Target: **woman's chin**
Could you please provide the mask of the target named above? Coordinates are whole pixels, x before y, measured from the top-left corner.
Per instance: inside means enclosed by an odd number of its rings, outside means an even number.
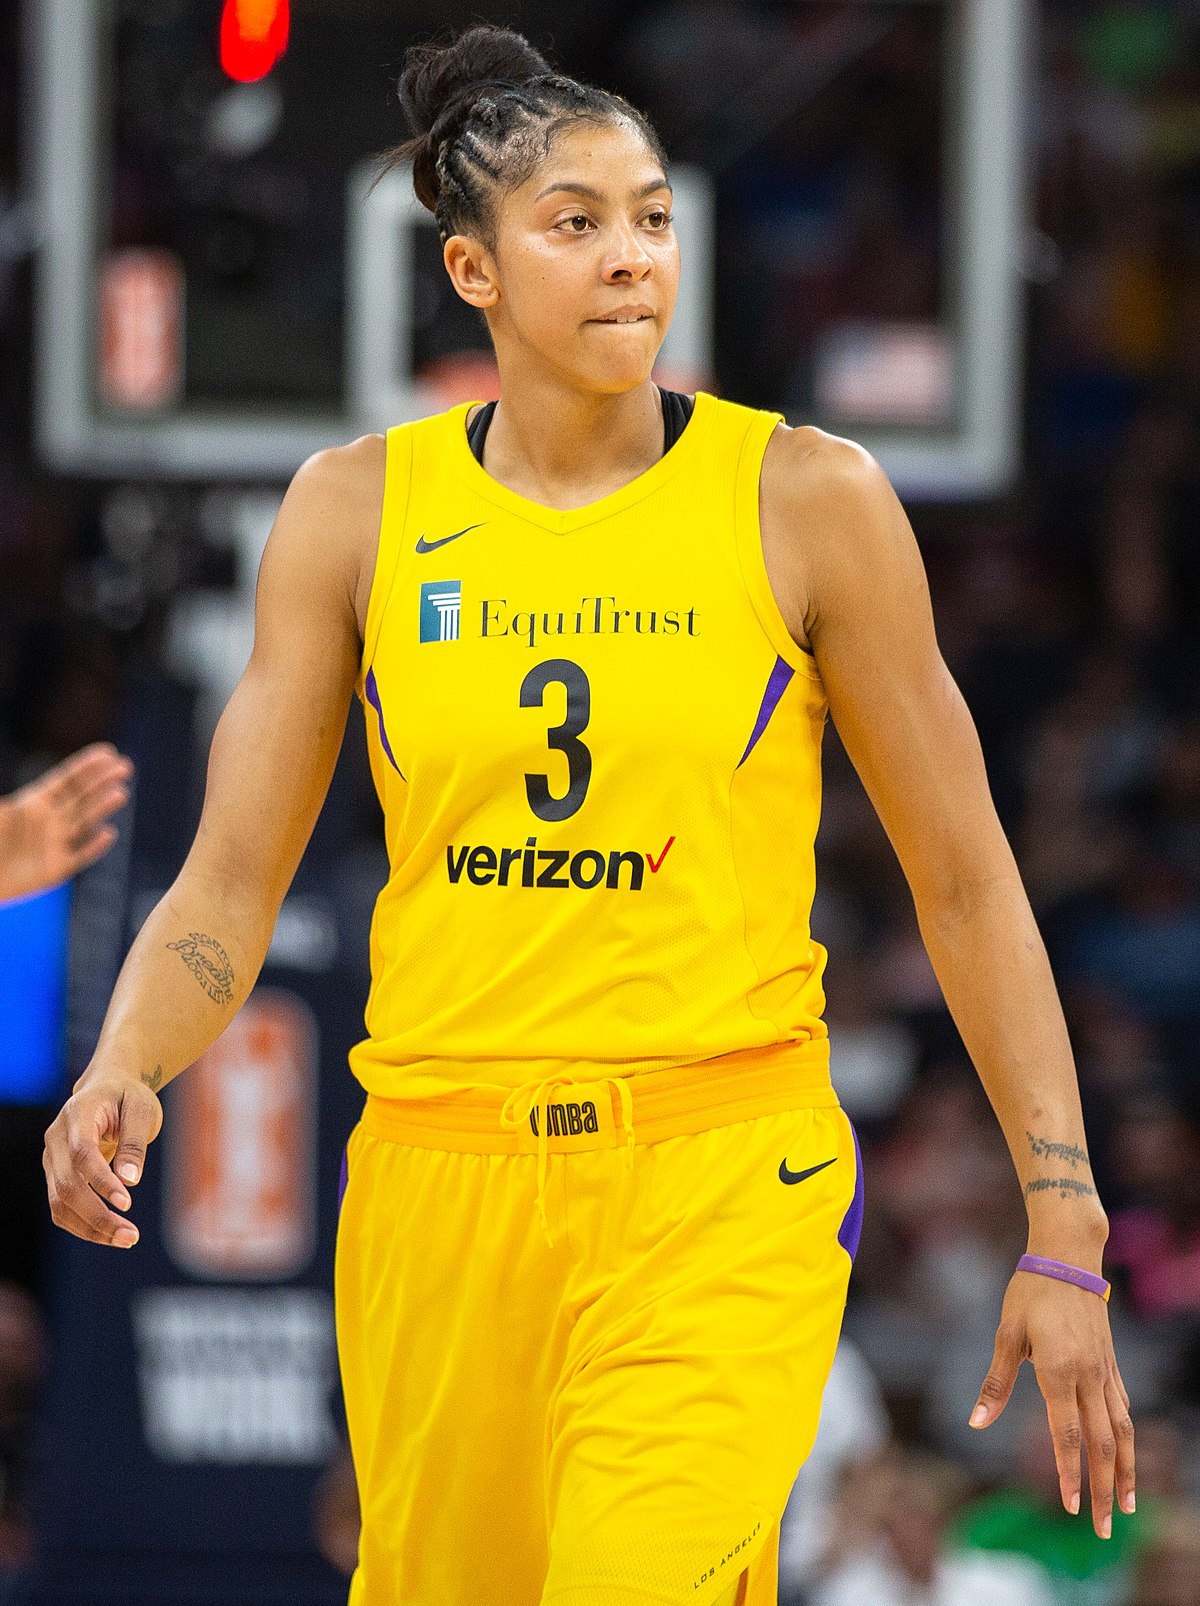
[[[583,366],[588,378],[588,387],[618,394],[636,389],[650,378],[657,358],[657,349],[653,352],[627,353],[618,358],[615,353],[610,360],[603,362],[590,361]]]

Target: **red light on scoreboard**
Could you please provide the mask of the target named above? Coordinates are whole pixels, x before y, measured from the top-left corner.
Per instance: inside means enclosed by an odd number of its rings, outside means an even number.
[[[254,82],[266,76],[286,49],[289,30],[289,0],[225,0],[220,26],[220,56],[222,68],[229,77],[239,82]]]

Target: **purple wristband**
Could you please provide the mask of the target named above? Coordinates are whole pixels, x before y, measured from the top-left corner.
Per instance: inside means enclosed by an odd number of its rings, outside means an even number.
[[[1098,1295],[1108,1301],[1111,1289],[1110,1283],[1101,1276],[1060,1261],[1026,1253],[1021,1256],[1017,1263],[1017,1269],[1051,1277],[1074,1284]]]

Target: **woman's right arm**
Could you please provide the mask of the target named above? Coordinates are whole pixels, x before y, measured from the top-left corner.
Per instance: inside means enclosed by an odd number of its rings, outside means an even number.
[[[53,1220],[85,1240],[125,1247],[136,1240],[136,1229],[113,1210],[131,1207],[125,1184],[141,1177],[147,1145],[162,1128],[159,1089],[214,1042],[250,994],[265,959],[280,906],[310,838],[340,752],[361,651],[356,601],[364,564],[372,567],[382,508],[384,442],[381,436],[365,436],[349,445],[317,453],[300,468],[289,486],[264,550],[257,583],[253,653],[213,735],[201,823],[182,869],[135,937],[117,981],[95,1052],[48,1131],[43,1161]]]

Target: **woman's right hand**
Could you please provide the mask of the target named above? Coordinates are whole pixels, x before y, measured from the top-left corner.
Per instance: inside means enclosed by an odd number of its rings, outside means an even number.
[[[147,1146],[160,1132],[164,1111],[148,1075],[145,1079],[105,1073],[81,1079],[46,1132],[43,1161],[52,1218],[55,1224],[88,1241],[124,1248],[132,1247],[138,1237],[137,1227],[114,1210],[127,1211],[132,1203],[126,1184],[134,1185],[142,1174]]]

